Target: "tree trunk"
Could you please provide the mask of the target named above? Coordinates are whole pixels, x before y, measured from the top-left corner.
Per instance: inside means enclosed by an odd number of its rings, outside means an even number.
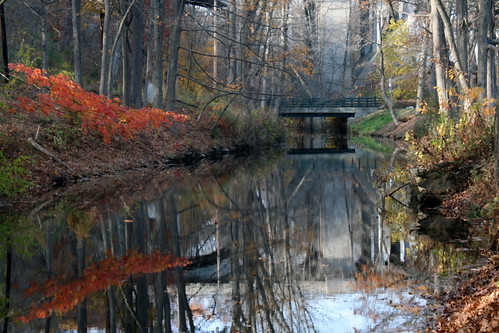
[[[154,46],[154,62],[153,67],[152,80],[154,88],[154,96],[153,107],[161,109],[163,106],[163,27],[164,13],[163,9],[165,6],[165,0],[154,0],[154,3],[157,4],[157,10],[155,5],[153,9],[153,14],[155,18],[155,22],[153,30]]]
[[[424,93],[425,83],[424,85],[427,69],[427,61],[429,42],[429,36],[425,36],[424,41],[423,52],[422,50],[420,61],[418,73],[417,99],[416,106],[416,110],[418,111],[421,109],[424,98]]]
[[[102,41],[101,68],[100,77],[99,94],[103,95],[107,94],[108,88],[109,83],[107,74],[109,70],[110,63],[109,42],[110,35],[109,32],[110,28],[111,10],[110,0],[104,0],[104,20],[102,30]]]
[[[495,177],[495,181],[496,197],[498,197],[499,195],[499,111],[496,105],[495,110],[495,148],[494,165]]]
[[[170,44],[170,50],[167,77],[167,89],[166,106],[167,110],[174,111],[176,102],[176,90],[178,70],[178,55],[179,51],[182,20],[185,4],[185,0],[172,0],[173,13],[173,17],[172,21],[173,23]]]
[[[75,81],[78,84],[83,87],[82,68],[81,38],[81,26],[80,22],[81,8],[81,0],[72,0],[72,19],[73,41],[73,61]]]
[[[431,10],[432,40],[433,38],[433,52],[437,90],[439,108],[443,111],[448,112],[449,108],[448,95],[445,72],[446,72],[446,64],[445,57],[443,54],[444,47],[442,22],[438,12],[437,3],[438,0],[430,0]]]
[[[131,73],[130,64],[130,51],[128,47],[128,34],[123,30],[122,43],[122,99],[123,103],[128,106],[131,105],[131,100],[130,95],[131,97],[130,71]]]
[[[151,101],[152,85],[152,79],[151,81],[153,66],[153,39],[152,41],[153,33],[152,25],[154,24],[152,18],[149,23],[148,32],[146,55],[145,73],[143,101],[142,107],[146,107]]]
[[[450,49],[451,54],[455,61],[454,65],[456,70],[456,77],[462,91],[466,93],[469,89],[469,85],[466,79],[460,59],[454,36],[452,32],[452,28],[450,20],[448,15],[441,1],[442,0],[436,0],[437,7],[439,14],[444,26],[444,31],[445,37],[447,44]]]
[[[4,73],[3,71],[4,78],[4,82],[8,82],[10,78],[10,73],[8,65],[9,64],[8,51],[7,35],[5,18],[4,5],[2,2],[0,5],[0,29],[1,33],[2,53],[3,63]]]
[[[218,53],[217,26],[218,22],[217,17],[218,13],[217,6],[217,0],[213,0],[213,61],[213,69],[212,67],[213,73],[212,75],[213,79],[213,88],[217,88],[218,72]]]
[[[396,22],[398,21],[398,16],[395,10],[394,11],[393,2],[392,0],[388,0],[387,2],[389,7],[390,13],[390,20],[393,19],[395,23]]]
[[[230,6],[229,15],[229,19],[230,23],[228,35],[233,41],[230,45],[228,56],[228,69],[229,67],[227,81],[231,84],[235,82],[238,77],[237,68],[237,60],[236,60],[238,52],[239,46],[235,43],[237,40],[237,35],[238,15],[236,15],[236,8],[237,10],[236,1],[232,0]]]
[[[132,8],[131,19],[131,30],[132,34],[131,43],[131,89],[130,102],[132,106],[139,108],[142,106],[142,93],[143,79],[142,75],[143,67],[143,37],[144,27],[142,11],[143,11],[144,0],[137,0]]]
[[[456,40],[457,46],[457,52],[459,56],[459,60],[461,65],[461,69],[466,76],[469,77],[468,73],[469,69],[468,58],[468,37],[469,33],[468,24],[468,11],[467,0],[456,0],[457,32],[457,36]]]
[[[40,12],[41,19],[41,26],[42,48],[42,68],[44,71],[48,71],[49,63],[48,37],[48,28],[47,7],[46,9],[47,4],[46,0],[42,0],[41,7],[41,14]]]
[[[282,50],[282,54],[286,54],[289,48],[288,43],[288,30],[289,8],[289,2],[285,2],[282,6],[282,18],[280,39]],[[286,65],[286,58],[284,57],[281,61],[279,67],[279,75],[276,76],[281,86],[282,87],[286,86],[284,84],[285,77],[284,72]],[[278,97],[275,102],[274,109],[274,115],[276,118],[279,114],[280,106],[282,102],[283,87],[278,92]]]
[[[489,23],[491,19],[491,0],[478,0],[478,29],[477,34],[478,56],[477,64],[478,66],[477,77],[477,81],[478,87],[483,88],[483,96],[486,96],[487,90],[487,68],[488,64],[487,60],[488,52],[488,40],[487,40],[489,28]]]
[[[110,66],[108,76],[108,85],[106,95],[109,99],[116,90],[117,88],[117,82],[121,65],[120,61],[122,57],[122,48],[121,46],[122,40],[121,36],[117,36],[118,40],[117,41],[117,46],[115,52],[110,52]]]
[[[347,27],[345,45],[343,64],[342,79],[342,84],[343,92],[350,88],[351,82],[351,76],[348,76],[350,78],[347,80],[347,72],[348,66],[351,62],[351,54],[350,49],[352,29],[352,0],[348,0],[348,8]]]
[[[497,88],[496,75],[497,77],[496,70],[496,53],[492,48],[488,47],[487,60],[487,99],[497,99]],[[496,27],[495,20],[493,15],[489,15],[488,34],[488,40],[496,40]],[[494,8],[494,1],[490,0],[490,9]]]
[[[382,18],[379,14],[377,19],[378,43],[378,51],[380,59],[380,85],[382,97],[385,102],[389,108],[390,114],[395,125],[397,126],[399,125],[399,121],[394,109],[393,100],[393,96],[388,97],[386,91],[386,83],[384,63],[383,41],[382,34],[382,23],[381,25]]]

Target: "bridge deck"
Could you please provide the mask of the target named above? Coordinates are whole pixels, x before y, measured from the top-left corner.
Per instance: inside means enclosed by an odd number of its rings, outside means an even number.
[[[356,97],[352,98],[345,98],[336,100],[324,99],[291,99],[283,101],[281,108],[280,116],[285,117],[337,117],[346,118],[355,117],[355,109],[364,108],[376,108],[382,105],[381,100],[376,97]]]
[[[350,118],[355,117],[355,112],[339,112],[331,111],[315,112],[312,110],[304,110],[300,111],[282,111],[280,112],[280,116],[285,117],[327,117],[346,118]]]
[[[379,107],[383,105],[379,97],[346,97],[341,99],[323,99],[319,98],[303,99],[289,99],[283,101],[282,106],[284,109],[291,108],[334,108],[357,107]]]

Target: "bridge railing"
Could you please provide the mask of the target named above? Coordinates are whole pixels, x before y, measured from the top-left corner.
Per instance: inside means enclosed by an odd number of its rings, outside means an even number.
[[[331,100],[333,99],[321,99],[317,98],[303,99],[288,99],[283,101],[282,108],[323,108],[356,107],[378,107],[382,105],[381,99],[377,97],[344,97],[346,98]]]

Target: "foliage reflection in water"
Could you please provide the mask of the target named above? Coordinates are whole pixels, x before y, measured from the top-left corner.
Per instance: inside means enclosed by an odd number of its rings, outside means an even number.
[[[373,171],[386,165],[388,159],[360,149],[351,152],[341,149],[339,153],[317,154],[304,151],[285,156],[277,163],[258,169],[244,167],[230,176],[201,178],[175,184],[154,199],[144,200],[113,211],[104,204],[87,209],[69,208],[63,204],[31,214],[38,230],[32,234],[38,254],[28,259],[15,255],[13,280],[18,284],[12,299],[14,320],[10,329],[74,329],[88,327],[114,332],[177,331],[290,332],[325,331],[347,332],[388,328],[379,317],[382,312],[392,325],[400,326],[409,319],[397,304],[410,304],[411,296],[384,288],[381,294],[372,292],[386,286],[398,287],[407,285],[407,275],[391,267],[390,261],[404,262],[409,246],[402,241],[392,245],[388,229],[381,224],[377,211],[379,192],[373,185]]]

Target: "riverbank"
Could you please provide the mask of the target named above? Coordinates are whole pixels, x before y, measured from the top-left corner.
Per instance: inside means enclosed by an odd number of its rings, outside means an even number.
[[[492,141],[482,140],[471,150],[463,150],[462,154],[452,159],[444,158],[452,154],[442,153],[440,158],[436,157],[426,159],[424,164],[418,164],[414,157],[420,149],[425,148],[423,143],[431,141],[427,132],[430,125],[428,119],[416,113],[414,109],[397,110],[402,123],[397,127],[392,123],[387,110],[379,111],[362,119],[355,120],[352,126],[353,134],[393,140],[395,146],[401,147],[406,156],[404,160],[406,164],[401,169],[411,170],[409,182],[420,192],[414,195],[417,200],[416,206],[428,211],[416,213],[420,215],[429,212],[442,217],[442,221],[458,221],[467,228],[468,232],[464,237],[451,236],[451,243],[463,242],[463,250],[473,250],[480,254],[480,258],[475,265],[468,261],[465,267],[454,267],[454,275],[450,277],[452,287],[440,292],[433,290],[426,294],[432,304],[431,311],[426,311],[428,325],[427,332],[496,332],[499,328],[499,262],[498,258],[499,212],[499,203],[494,197],[493,150]],[[436,225],[431,228],[442,231],[446,227]],[[421,150],[422,155],[429,153]]]
[[[256,150],[268,148],[284,140],[285,130],[275,121],[259,122],[243,117],[231,122],[223,117],[213,129],[216,119],[215,115],[203,115],[198,124],[198,113],[188,109],[182,109],[178,112],[188,117],[185,121],[174,123],[173,127],[161,126],[154,129],[146,128],[127,140],[119,136],[113,136],[107,144],[98,133],[86,132],[80,125],[70,123],[66,118],[46,115],[36,112],[10,112],[11,102],[4,100],[4,107],[0,112],[0,146],[2,170],[7,177],[4,182],[0,205],[1,210],[22,210],[43,201],[52,196],[59,196],[74,184],[99,181],[102,192],[119,191],[124,187],[135,188],[147,186],[151,179],[158,178],[162,172],[167,173],[174,167],[188,167],[177,174],[188,173],[196,166],[201,166],[199,172],[207,168],[202,165],[207,161],[216,162],[231,156],[240,156]],[[262,133],[261,138],[246,134],[249,131]],[[272,136],[273,141],[265,139],[265,135]]]

